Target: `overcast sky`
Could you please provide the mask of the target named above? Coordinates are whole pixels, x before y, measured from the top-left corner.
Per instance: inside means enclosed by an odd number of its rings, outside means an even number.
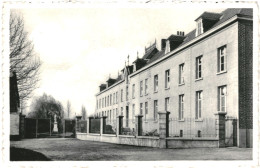
[[[140,58],[143,55],[145,46],[147,47],[156,40],[159,48],[161,39],[166,38],[172,34],[176,34],[177,31],[184,31],[186,34],[195,28],[195,19],[205,11],[221,12],[223,9],[189,8],[162,8],[96,8],[46,9],[25,9],[19,10],[23,15],[25,22],[25,27],[29,34],[30,38],[33,42],[35,47],[35,51],[40,57],[43,62],[41,69],[41,81],[34,95],[38,96],[45,92],[51,95],[56,99],[62,102],[65,108],[67,99],[71,101],[73,114],[80,114],[82,104],[86,107],[88,114],[94,113],[96,100],[95,95],[99,90],[99,85],[108,79],[109,74],[113,77],[117,77],[117,72],[123,68],[128,55],[130,55],[130,64],[136,59],[138,50]]]

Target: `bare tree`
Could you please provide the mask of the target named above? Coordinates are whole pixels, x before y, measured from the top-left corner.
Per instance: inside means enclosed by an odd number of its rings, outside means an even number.
[[[67,100],[67,112],[68,118],[70,118],[71,108],[71,104],[70,100]]]
[[[32,92],[38,87],[39,75],[39,71],[41,64],[41,62],[39,58],[34,52],[34,47],[32,41],[28,39],[28,34],[25,30],[23,17],[20,15],[11,12],[9,27],[10,31],[9,43],[10,45],[10,56],[9,54],[10,62],[10,71],[15,71],[17,75],[17,82],[19,95],[20,99],[21,107],[22,109],[24,107],[27,100],[32,96]]]
[[[87,113],[86,109],[84,105],[82,105],[81,111],[82,119],[85,120],[87,119]]]

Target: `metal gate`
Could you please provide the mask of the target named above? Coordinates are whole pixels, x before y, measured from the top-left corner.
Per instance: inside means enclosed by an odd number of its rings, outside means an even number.
[[[227,117],[225,121],[225,145],[226,147],[237,146],[237,120],[238,119],[234,118]]]

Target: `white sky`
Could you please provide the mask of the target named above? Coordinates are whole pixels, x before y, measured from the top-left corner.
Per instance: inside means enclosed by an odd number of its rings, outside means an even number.
[[[221,9],[188,8],[113,8],[99,8],[43,9],[25,9],[19,10],[23,15],[25,22],[25,26],[35,46],[35,50],[43,62],[41,70],[41,81],[39,87],[35,92],[34,96],[39,96],[44,92],[51,95],[56,99],[62,102],[65,109],[68,98],[71,102],[73,114],[81,114],[81,104],[86,107],[88,114],[94,113],[96,101],[95,95],[99,90],[99,85],[108,79],[109,74],[113,77],[117,77],[117,72],[123,68],[128,54],[130,55],[130,64],[136,59],[138,50],[140,57],[144,52],[144,47],[157,40],[158,46],[160,50],[160,42],[162,38],[166,38],[172,34],[176,34],[177,31],[184,31],[186,34],[195,28],[195,19],[205,11],[221,12]]]

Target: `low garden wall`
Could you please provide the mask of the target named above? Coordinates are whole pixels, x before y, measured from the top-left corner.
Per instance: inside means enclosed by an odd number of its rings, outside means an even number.
[[[183,138],[168,138],[166,139],[167,143],[167,148],[200,148],[205,147],[214,148],[218,148],[218,139],[216,138]]]
[[[130,145],[140,146],[153,147],[159,147],[159,137],[150,137],[142,136],[138,137],[126,135],[119,135],[119,136],[107,134],[99,134],[85,133],[81,133],[77,132],[77,139],[83,140],[96,141],[112,143]]]

